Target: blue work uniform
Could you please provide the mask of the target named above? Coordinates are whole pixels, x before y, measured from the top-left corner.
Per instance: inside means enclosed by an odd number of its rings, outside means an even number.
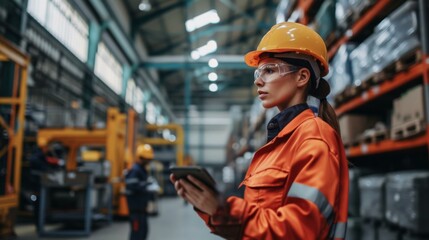
[[[130,218],[131,228],[130,240],[143,240],[147,238],[148,232],[148,222],[146,210],[149,199],[149,192],[147,191],[148,181],[148,175],[146,170],[144,166],[139,164],[135,163],[128,173],[127,173],[125,178],[126,186],[126,192]]]

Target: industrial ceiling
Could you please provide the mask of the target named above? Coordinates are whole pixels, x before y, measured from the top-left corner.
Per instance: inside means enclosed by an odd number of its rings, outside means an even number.
[[[281,0],[145,0],[125,0],[124,2],[131,19],[131,37],[141,35],[149,55],[143,66],[156,69],[160,77],[160,85],[165,88],[168,102],[172,105],[173,111],[178,112],[189,106],[195,106],[201,110],[213,110],[226,111],[232,105],[250,106],[254,99],[253,82],[253,70],[244,64],[243,55],[249,51],[254,50],[258,44],[260,39],[276,21],[276,10]],[[185,21],[189,19],[215,8],[219,16],[219,22],[215,24],[210,24],[190,32],[185,29]],[[205,44],[211,40],[216,40],[218,50],[197,60],[193,60],[190,56],[191,51]],[[208,78],[209,72],[216,72],[217,77],[218,92],[209,92],[209,86],[212,82]],[[217,68],[210,68],[206,63],[213,57],[217,59],[219,63]],[[138,6],[143,2],[149,3],[151,7],[149,11],[141,11]],[[185,94],[185,89],[190,89],[188,95]],[[190,84],[186,85],[187,80]]]

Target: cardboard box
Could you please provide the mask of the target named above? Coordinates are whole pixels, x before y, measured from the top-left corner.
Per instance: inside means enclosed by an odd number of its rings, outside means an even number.
[[[345,114],[339,118],[339,123],[341,131],[341,135],[344,145],[349,146],[354,144],[358,140],[358,136],[364,132],[367,129],[374,127],[375,123],[379,121],[379,117],[375,116],[367,115],[349,114]]]
[[[393,139],[399,139],[404,138],[415,135],[424,131],[426,126],[425,125],[425,115],[423,85],[419,85],[409,90],[403,95],[399,98],[395,99],[393,105],[393,111],[391,119],[391,135]]]

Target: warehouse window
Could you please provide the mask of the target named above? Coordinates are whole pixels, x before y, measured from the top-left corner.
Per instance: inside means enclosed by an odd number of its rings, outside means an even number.
[[[133,105],[134,101],[135,95],[136,86],[134,80],[132,79],[131,78],[128,82],[127,86],[126,97],[126,101],[129,105]]]
[[[134,105],[133,105],[135,109],[138,113],[142,113],[144,109],[143,102],[144,97],[143,95],[143,91],[138,87],[137,86],[135,93],[135,98]]]
[[[88,34],[89,30],[88,25],[78,12],[65,0],[29,0],[28,5],[28,12],[66,47],[83,62],[86,62],[88,49]]]
[[[120,94],[122,90],[122,78],[123,70],[121,65],[111,52],[102,41],[98,44],[98,48],[96,56],[95,67],[95,74],[113,90],[116,94]]]
[[[134,108],[138,113],[142,113],[143,111],[143,93],[141,89],[136,85],[134,80],[132,79],[130,79],[127,85],[126,100],[126,102]]]
[[[153,124],[157,123],[156,122],[156,109],[155,105],[151,102],[148,102],[147,105],[146,119],[148,123]]]

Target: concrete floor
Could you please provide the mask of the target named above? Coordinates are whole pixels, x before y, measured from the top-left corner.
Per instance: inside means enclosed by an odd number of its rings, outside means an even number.
[[[151,217],[149,223],[150,227],[148,240],[166,240],[170,239],[181,240],[216,240],[223,239],[210,233],[208,229],[199,217],[195,213],[189,204],[185,205],[182,199],[176,198],[163,198],[159,200],[159,215],[155,217]],[[100,240],[127,240],[129,235],[129,223],[126,221],[114,221],[113,224],[104,226],[94,230],[89,237],[69,238],[60,238],[63,240],[79,240],[83,239]],[[16,226],[15,230],[18,236],[17,240],[47,240],[58,239],[57,237],[43,238],[39,238],[36,234],[34,225],[30,224],[20,224]]]

